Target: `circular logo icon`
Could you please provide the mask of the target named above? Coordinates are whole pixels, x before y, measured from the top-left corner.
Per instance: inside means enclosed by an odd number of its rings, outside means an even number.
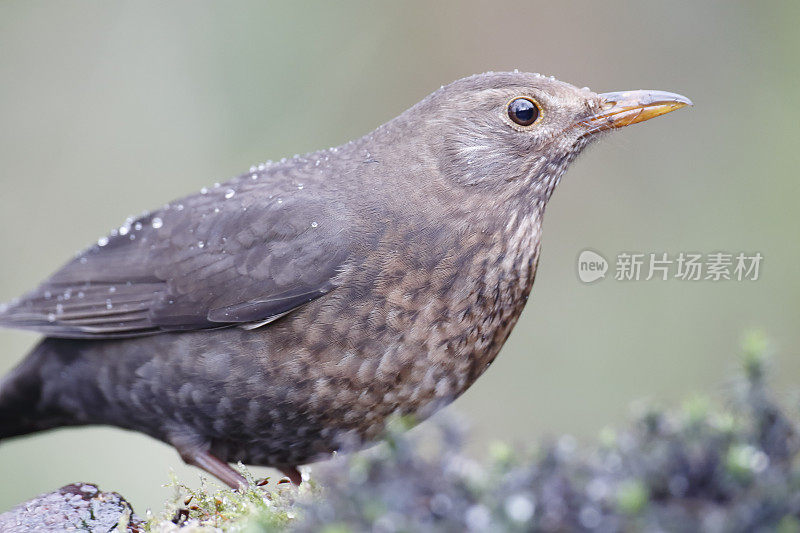
[[[604,278],[608,268],[608,263],[606,259],[598,253],[591,250],[583,250],[579,255],[577,261],[577,271],[579,280],[584,283],[591,283]]]

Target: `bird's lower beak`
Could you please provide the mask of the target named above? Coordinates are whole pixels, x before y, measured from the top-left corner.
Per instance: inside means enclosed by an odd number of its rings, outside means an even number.
[[[579,124],[588,128],[589,132],[595,132],[618,128],[642,122],[692,104],[691,100],[681,95],[668,92],[652,90],[631,91],[604,93],[600,94],[601,101],[600,110],[594,115],[580,121]]]

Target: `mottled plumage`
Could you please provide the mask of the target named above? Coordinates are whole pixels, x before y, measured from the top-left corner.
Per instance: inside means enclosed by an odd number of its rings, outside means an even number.
[[[234,486],[243,480],[221,461],[276,466],[296,477],[295,466],[325,456],[348,434],[366,443],[380,435],[389,414],[408,413],[423,415],[461,394],[491,363],[515,324],[531,289],[538,259],[542,217],[547,202],[566,167],[597,132],[644,120],[689,103],[675,94],[651,92],[597,94],[543,76],[520,73],[489,73],[460,80],[439,90],[371,134],[340,147],[253,168],[248,173],[126,223],[75,258],[36,289],[0,311],[0,325],[39,331],[47,336],[0,385],[0,439],[65,425],[108,424],[141,431],[174,445],[188,462],[202,467]],[[519,97],[536,122],[523,126],[508,105]]]

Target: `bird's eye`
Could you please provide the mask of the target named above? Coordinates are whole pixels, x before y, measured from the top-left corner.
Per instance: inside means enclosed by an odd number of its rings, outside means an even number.
[[[521,126],[528,126],[534,123],[538,118],[540,114],[540,110],[537,104],[532,99],[520,97],[513,100],[508,104],[508,116],[513,122]]]

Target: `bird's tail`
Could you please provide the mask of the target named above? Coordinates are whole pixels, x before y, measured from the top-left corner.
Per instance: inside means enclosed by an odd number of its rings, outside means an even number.
[[[0,440],[44,430],[52,428],[62,424],[62,414],[45,404],[43,393],[42,364],[50,357],[50,345],[46,339],[33,349],[29,355],[15,368],[6,376],[0,380]]]

